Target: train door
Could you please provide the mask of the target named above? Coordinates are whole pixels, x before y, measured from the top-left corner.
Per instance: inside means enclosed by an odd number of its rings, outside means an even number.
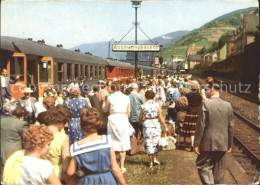
[[[27,55],[27,62],[26,67],[27,65],[26,75],[27,83],[26,81],[26,86],[31,88],[34,92],[31,96],[37,97],[38,96],[37,81],[37,70],[34,70],[38,68],[37,67],[38,56],[32,55]]]
[[[39,97],[43,97],[43,94],[45,90],[50,88],[53,84],[53,78],[54,80],[53,73],[53,58],[51,57],[44,57],[39,61],[38,66],[38,89]]]
[[[12,95],[14,99],[18,99],[24,96],[23,92],[22,94],[22,90],[26,85],[27,81],[26,66],[26,61],[27,59],[25,54],[21,53],[14,53],[12,58],[8,62],[7,67],[7,71],[9,72],[8,76],[9,74],[10,79],[14,80],[18,74],[20,77],[17,83],[13,84],[10,84],[10,90]]]

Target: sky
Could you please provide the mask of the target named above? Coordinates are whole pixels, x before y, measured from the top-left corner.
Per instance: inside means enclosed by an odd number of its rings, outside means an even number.
[[[115,41],[121,40],[133,26],[135,19],[135,11],[130,0],[121,1],[89,0],[59,0],[53,1],[49,0],[3,0],[1,3],[1,36],[12,36],[22,38],[32,38],[36,41],[44,38],[46,44],[55,46],[62,43],[64,48],[71,48],[86,43],[90,43],[114,40]],[[149,1],[143,0],[140,7],[137,12],[138,21],[142,30],[151,38],[163,35],[172,32],[186,30],[190,31],[200,27],[206,23],[224,14],[240,9],[251,7],[258,7],[258,0],[187,0]],[[135,37],[134,28],[122,41],[134,41]],[[138,29],[138,40],[145,40],[148,38]]]

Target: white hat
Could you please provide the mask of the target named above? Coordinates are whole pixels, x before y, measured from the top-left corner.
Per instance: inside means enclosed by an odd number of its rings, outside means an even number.
[[[99,80],[98,83],[101,84],[105,84],[107,83],[103,80]]]
[[[133,88],[138,88],[138,85],[135,83],[130,86]]]
[[[26,87],[21,91],[24,93],[33,93],[34,92],[30,87]]]

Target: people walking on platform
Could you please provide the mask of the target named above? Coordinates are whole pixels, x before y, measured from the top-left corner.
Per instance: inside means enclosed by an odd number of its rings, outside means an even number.
[[[207,76],[206,82],[207,84],[211,84],[211,86],[214,82],[214,81],[213,77],[209,76],[208,78]],[[207,100],[208,99],[206,95],[205,88],[202,88],[201,93],[203,100]]]
[[[72,112],[73,113],[73,117],[69,123],[68,131],[70,143],[72,144],[76,141],[80,140],[81,138],[85,137],[85,135],[82,131],[80,127],[80,111],[84,108],[88,106],[87,102],[85,99],[81,98],[80,93],[81,93],[79,88],[72,86],[69,92],[69,98],[68,98],[65,100],[63,105],[67,106]]]
[[[102,80],[101,79],[98,83],[100,87],[100,92],[99,90],[98,96],[99,102],[96,103],[101,104],[101,108],[104,101],[105,102],[107,98],[110,94],[111,90],[110,87],[109,82],[106,82]],[[99,133],[102,134],[107,134],[107,124],[108,120],[109,112],[104,112],[103,109],[102,109],[95,107],[96,108],[97,108],[99,112],[100,110],[100,114],[103,114],[100,117],[100,118],[103,123],[100,129]]]
[[[28,127],[28,123],[24,120],[24,118],[28,113],[25,108],[18,106],[17,107],[17,102],[7,102],[4,104],[3,111],[4,115],[1,115],[1,173],[7,159],[15,152],[22,149],[22,133],[23,129]]]
[[[139,92],[137,92],[141,95],[142,95],[143,98],[146,102],[145,94],[147,85],[146,82],[142,82],[140,83],[139,84]]]
[[[155,94],[156,94],[157,90],[157,83],[155,79],[151,79],[153,80],[150,80],[150,88],[152,89]]]
[[[195,81],[194,81],[190,83],[190,90],[192,91],[187,94],[186,95],[188,102],[188,106],[187,113],[185,118],[183,127],[181,129],[181,137],[182,135],[185,139],[183,140],[186,141],[186,137],[190,137],[191,141],[191,153],[194,149],[194,138],[196,126],[196,122],[198,117],[199,109],[202,101],[202,97],[200,93],[199,92],[199,83]]]
[[[7,75],[7,69],[3,68],[1,71],[1,77],[0,75],[1,79],[0,83],[1,91],[1,104],[3,105],[6,100],[6,99],[10,101],[12,100],[12,96],[10,90],[10,84],[14,84],[19,80],[20,76],[21,75],[16,76],[15,80],[11,80],[8,76],[7,78],[8,73]]]
[[[100,134],[107,134],[107,121],[108,113],[104,113],[102,107],[102,102],[100,98],[99,99],[100,93],[100,85],[93,85],[93,91],[92,96],[89,96],[90,103],[92,104],[92,108],[96,108],[98,110],[99,114],[99,118],[102,122],[102,126],[100,128],[98,132]]]
[[[171,86],[167,91],[167,95],[169,102],[169,106],[167,111],[166,122],[169,122],[167,123],[172,124],[173,131],[173,135],[176,136],[176,115],[177,113],[174,100],[178,97],[180,97],[181,96],[178,88],[177,82],[176,82],[173,80],[171,80]]]
[[[31,93],[33,93],[33,90],[31,88],[27,87],[22,90],[22,91],[24,94],[24,96],[18,99],[19,106],[26,108],[26,109],[28,112],[28,113],[25,118],[25,119],[29,124],[33,124],[36,120],[35,115],[36,109],[35,105],[37,101],[35,97],[31,97]]]
[[[163,82],[160,78],[158,81],[158,85],[156,91],[155,100],[158,104],[159,103],[160,106],[164,106],[165,105],[166,97],[165,91],[164,88],[165,87]]]
[[[85,97],[85,96],[87,93],[87,86],[84,82],[84,78],[82,75],[80,78],[80,82],[78,84],[79,87],[81,92],[81,97]]]
[[[199,154],[196,161],[196,164],[201,181],[204,184],[224,184],[224,177],[226,166],[226,154],[231,152],[233,143],[234,127],[234,123],[233,110],[231,104],[219,98],[219,92],[220,88],[219,85],[213,83],[211,84],[207,84],[205,89],[208,100],[202,102],[201,108],[197,122],[195,135],[194,146],[195,153]]]
[[[53,132],[54,137],[50,144],[50,149],[48,153],[45,157],[45,159],[50,161],[54,167],[54,172],[57,177],[60,178],[66,173],[68,165],[69,165],[70,158],[69,145],[69,138],[65,133],[63,129],[64,129],[65,124],[66,124],[70,121],[72,117],[72,113],[69,109],[68,107],[60,105],[56,106],[56,107],[48,109],[47,113],[45,117],[48,128]]]
[[[186,112],[188,108],[188,101],[186,95],[186,90],[185,88],[181,88],[180,93],[182,95],[174,100],[176,111],[176,130],[177,134],[178,134],[182,133],[181,132],[181,128],[182,128],[184,124],[184,120],[186,116]],[[178,141],[180,142],[179,134],[178,136]],[[184,142],[186,142],[185,140]]]
[[[161,136],[161,123],[164,127],[166,132],[168,132],[168,129],[166,125],[163,117],[161,108],[159,104],[153,100],[155,96],[155,93],[151,90],[147,90],[145,94],[147,101],[145,104],[141,105],[140,115],[139,122],[144,125],[143,126],[143,132],[144,140],[145,152],[148,154],[150,162],[149,166],[152,167],[156,164],[160,164],[161,163],[157,160],[158,152],[158,146],[159,140]],[[144,117],[144,122],[143,120]]]
[[[103,103],[103,108],[104,112],[110,112],[110,114],[108,118],[108,124],[107,129],[108,135],[110,135],[113,142],[114,149],[117,155],[118,153],[120,157],[120,167],[123,173],[127,171],[126,170],[124,166],[126,154],[126,150],[127,151],[131,149],[130,144],[129,128],[129,124],[130,124],[128,119],[130,115],[130,101],[129,97],[121,92],[121,83],[120,81],[116,81],[111,84],[111,89],[114,93],[107,97],[107,101]]]
[[[53,138],[53,133],[44,125],[31,125],[25,132],[23,136],[24,146],[25,150],[21,150],[16,152],[8,158],[5,165],[3,175],[3,183],[6,184],[54,184],[61,185],[59,178],[55,175],[53,165],[48,161],[43,159],[47,154],[50,148],[50,144]]]
[[[132,77],[128,77],[126,80],[126,85],[125,83],[126,86],[124,92],[127,96],[128,95],[131,93],[131,88],[133,87],[131,87],[134,82],[134,78]]]
[[[142,126],[139,122],[140,113],[141,105],[144,104],[145,101],[141,94],[138,93],[138,85],[136,84],[132,84],[132,90],[129,96],[130,100],[130,105],[131,109],[130,116],[129,120],[135,131],[135,132],[131,137],[131,147],[130,154],[135,154],[140,152],[143,153],[144,151],[144,141],[142,131]]]
[[[98,111],[94,108],[83,108],[80,114],[81,122],[81,128],[85,133],[86,137],[76,142],[71,146],[70,150],[72,158],[69,165],[67,172],[68,175],[74,175],[79,165],[80,169],[85,173],[79,180],[78,184],[100,185],[115,184],[120,184],[125,185],[126,183],[122,173],[117,163],[115,154],[111,138],[109,135],[98,135],[98,130],[102,123],[99,119],[99,115]]]

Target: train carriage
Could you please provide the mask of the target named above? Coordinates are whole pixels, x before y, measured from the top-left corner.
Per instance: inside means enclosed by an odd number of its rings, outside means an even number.
[[[23,96],[22,89],[25,85],[34,88],[35,92],[33,95],[38,97],[42,97],[44,91],[54,85],[62,91],[62,87],[66,86],[70,83],[75,83],[79,82],[79,78],[83,77],[88,85],[96,84],[99,79],[105,79],[105,66],[108,64],[101,58],[92,56],[56,47],[46,45],[42,43],[37,43],[30,40],[23,39],[12,37],[1,37],[1,68],[7,68],[9,78],[11,78],[16,75],[21,75],[21,76],[18,82],[10,87],[12,95],[16,99]]]
[[[105,59],[87,54],[86,54],[48,45],[30,40],[12,37],[2,36],[1,39],[1,61],[0,68],[6,68],[8,73],[8,77],[13,78],[17,75],[21,75],[18,82],[9,86],[13,97],[17,99],[23,96],[22,89],[26,86],[30,86],[34,91],[33,96],[41,98],[43,96],[43,92],[53,86],[61,92],[69,83],[78,83],[81,77],[84,79],[87,86],[85,90],[89,90],[92,85],[97,83],[98,80],[104,80],[111,81],[115,78],[119,79],[124,83],[126,82],[126,78],[130,76],[135,77],[135,67],[131,64],[111,59]],[[144,76],[148,75],[155,76],[162,73],[165,74],[169,74],[170,70],[141,65],[138,65],[138,76]]]
[[[135,70],[134,66],[128,63],[119,61],[117,60],[109,59],[105,59],[108,65],[106,67],[106,80],[109,81],[113,81],[114,78],[119,79],[124,83],[126,82],[126,78],[131,76],[132,78],[135,74]]]

